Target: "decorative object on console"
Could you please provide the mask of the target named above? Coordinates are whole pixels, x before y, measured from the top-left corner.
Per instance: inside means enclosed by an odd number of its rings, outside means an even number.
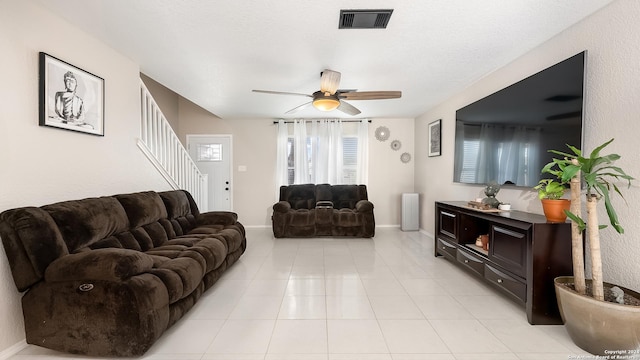
[[[498,207],[499,210],[506,211],[510,211],[511,209],[511,205],[508,203],[500,203]]]
[[[398,140],[393,140],[390,145],[391,149],[395,150],[396,151],[400,149],[402,145],[400,141]]]
[[[39,56],[39,125],[85,133],[104,137],[104,79],[45,53],[40,51]]]
[[[488,251],[489,236],[488,234],[484,234],[479,236],[481,242],[481,246],[483,250]]]
[[[390,132],[388,128],[384,126],[379,126],[375,131],[375,136],[377,140],[383,142],[387,140],[390,136]]]
[[[624,230],[618,220],[616,211],[610,197],[610,188],[623,197],[615,182],[624,181],[630,186],[634,178],[626,174],[624,170],[613,164],[621,157],[617,154],[601,155],[600,151],[614,140],[611,139],[593,150],[588,157],[579,149],[569,145],[570,153],[550,150],[553,154],[561,156],[561,160],[555,158],[542,169],[556,176],[563,182],[569,182],[571,191],[571,209],[567,214],[571,221],[574,276],[562,276],[554,279],[554,285],[561,313],[567,331],[574,342],[583,349],[595,355],[609,356],[612,350],[621,351],[625,354],[636,354],[640,346],[640,339],[637,334],[640,333],[640,293],[618,286],[624,293],[624,304],[617,303],[614,295],[610,296],[611,290],[616,285],[603,282],[597,205],[600,200],[604,201],[610,224],[619,234],[623,234]],[[584,244],[583,234],[586,228],[591,264],[591,280],[585,279]],[[586,184],[586,202],[587,220],[582,219],[581,181]]]
[[[433,122],[428,125],[428,147],[429,145],[428,156],[430,157],[441,156],[441,119]]]
[[[482,203],[487,205],[491,207],[492,208],[497,209],[499,204],[500,204],[500,201],[496,199],[496,195],[500,190],[500,186],[497,182],[493,181],[492,181],[486,185],[484,192],[487,197],[488,198],[482,199]]]
[[[538,185],[533,188],[538,191],[538,196],[542,204],[544,214],[549,222],[565,222],[567,217],[565,210],[568,211],[570,207],[570,200],[561,198],[567,190],[566,186],[567,182],[563,182],[558,175],[558,170],[554,170],[549,167],[554,164],[553,162],[548,164],[542,169],[542,173],[550,173],[558,177],[558,181],[551,179],[541,179],[538,184]]]

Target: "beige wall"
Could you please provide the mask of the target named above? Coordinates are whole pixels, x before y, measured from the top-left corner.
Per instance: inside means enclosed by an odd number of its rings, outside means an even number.
[[[421,227],[432,234],[434,230],[434,200],[471,200],[481,195],[482,187],[457,184],[452,183],[455,110],[479,99],[586,49],[587,55],[584,144],[587,151],[611,138],[616,140],[606,150],[623,155],[619,164],[633,176],[640,177],[640,152],[638,148],[638,135],[640,131],[640,89],[638,85],[640,77],[640,24],[637,20],[640,16],[640,2],[633,0],[619,0],[548,41],[512,63],[487,76],[470,87],[427,112],[416,120],[416,151],[419,156],[416,160],[416,190],[423,196],[421,220]],[[624,237],[616,234],[612,229],[601,231],[605,279],[636,290],[640,289],[640,262],[636,261],[640,256],[640,222],[636,221],[640,208],[640,193],[637,184],[626,192],[627,206],[621,201],[616,201],[621,221],[626,230]],[[534,193],[526,189],[502,189],[497,196],[499,200],[511,202],[514,209],[541,213],[541,206]],[[426,144],[427,124],[436,119],[443,119],[443,143],[442,156],[428,159]],[[602,208],[599,214],[602,224],[606,219],[606,214]]]
[[[151,78],[141,73],[140,77],[144,84],[152,95],[166,119],[177,134],[179,128],[178,119],[179,121],[179,100],[175,93]]]
[[[187,134],[231,134],[233,138],[233,209],[247,226],[271,226],[271,207],[276,200],[275,169],[276,157],[276,128],[272,119],[238,119],[222,120],[186,101],[180,101],[179,136],[183,142]],[[405,151],[413,154],[413,129],[414,119],[374,119],[370,125],[369,138],[370,151],[369,164],[369,183],[368,188],[369,196],[375,207],[376,224],[383,226],[387,225],[398,226],[400,222],[400,202],[401,192],[413,192],[413,160],[407,164],[400,162],[400,154]],[[382,125],[387,126],[391,133],[391,139],[383,143],[375,140],[374,132],[375,128]],[[400,151],[391,150],[389,143],[394,139],[398,139],[404,144]],[[247,170],[239,173],[238,166],[244,166]]]
[[[233,211],[237,212],[245,226],[270,226],[271,222],[272,205],[276,200],[275,169],[276,157],[276,128],[272,119],[222,119],[168,89],[147,77],[142,77],[149,89],[162,111],[176,112],[177,119],[171,123],[182,143],[186,145],[186,135],[205,134],[231,134],[233,143]],[[380,226],[396,226],[400,225],[401,209],[401,193],[414,191],[414,119],[406,118],[374,119],[369,125],[369,196],[375,207],[376,224]],[[384,142],[376,141],[373,131],[380,126],[386,126],[390,131],[390,139]],[[409,163],[401,163],[400,156],[404,152],[411,153],[412,159]],[[390,148],[390,141],[401,140],[402,148],[396,151]],[[237,171],[242,165],[247,171]]]
[[[15,207],[46,204],[58,201],[152,189],[167,190],[168,186],[137,148],[136,139],[139,133],[139,70],[138,65],[36,6],[20,1],[3,1],[0,13],[0,93],[0,164],[0,211]],[[97,75],[105,79],[105,136],[101,137],[46,127],[38,126],[38,51],[43,51]],[[20,295],[15,288],[3,248],[0,255],[0,354],[24,340],[24,335]]]

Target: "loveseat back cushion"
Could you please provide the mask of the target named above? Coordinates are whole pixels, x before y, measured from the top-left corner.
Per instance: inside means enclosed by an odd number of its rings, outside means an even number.
[[[68,249],[53,219],[46,211],[36,207],[25,207],[5,211],[0,214],[0,234],[11,269],[14,281],[19,291],[24,291],[42,279],[47,266],[56,259],[68,254]]]
[[[91,198],[80,200],[69,201],[43,206],[42,209],[49,213],[57,225],[64,241],[70,254],[79,249],[90,246],[95,243],[110,236],[124,231],[129,228],[129,221],[126,213],[120,202],[113,197],[102,197],[98,198]]]
[[[334,209],[342,209],[346,208],[350,209],[354,209],[357,202],[361,200],[368,200],[367,194],[367,190],[365,185],[334,185],[331,187],[332,193],[332,197],[333,205]]]
[[[299,184],[297,185],[281,186],[280,191],[280,201],[287,201],[291,205],[291,209],[295,210],[302,209],[307,209],[309,210],[315,208],[316,199],[315,194],[315,189],[316,185],[312,184]]]

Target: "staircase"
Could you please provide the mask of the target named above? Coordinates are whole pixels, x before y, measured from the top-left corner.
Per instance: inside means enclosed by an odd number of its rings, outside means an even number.
[[[196,202],[200,211],[204,212],[208,210],[208,180],[207,175],[201,173],[187,151],[181,143],[148,90],[141,79],[140,83],[141,115],[141,134],[137,142],[138,146],[173,189],[183,189],[189,191]]]

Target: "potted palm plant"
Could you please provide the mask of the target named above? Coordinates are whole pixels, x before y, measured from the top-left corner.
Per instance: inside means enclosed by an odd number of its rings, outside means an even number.
[[[562,198],[567,190],[566,184],[552,179],[542,179],[534,189],[538,191],[538,196],[542,203],[543,211],[548,222],[565,222],[567,217],[564,211],[569,210],[570,204],[570,200]],[[551,173],[557,176],[556,171],[552,168],[548,168],[545,166],[542,171],[544,173],[546,172]],[[549,163],[552,165],[555,163]]]
[[[570,153],[551,150],[549,151],[564,158],[555,159],[544,168],[558,176],[559,182],[569,182],[571,191],[571,208],[566,213],[572,223],[572,251],[574,276],[557,277],[554,281],[558,304],[567,331],[574,342],[589,353],[606,356],[615,353],[636,356],[640,347],[640,294],[628,289],[603,282],[599,231],[608,225],[598,225],[597,204],[604,203],[610,224],[620,234],[624,233],[611,200],[612,192],[624,198],[616,182],[624,181],[630,186],[633,178],[626,174],[624,170],[613,164],[621,157],[617,154],[601,155],[601,150],[611,143],[612,139],[595,148],[586,158],[581,150],[569,145]],[[584,242],[588,243],[591,263],[591,279],[585,279]],[[581,181],[584,181],[586,193],[586,221],[582,216]],[[586,237],[583,236],[586,229]]]

